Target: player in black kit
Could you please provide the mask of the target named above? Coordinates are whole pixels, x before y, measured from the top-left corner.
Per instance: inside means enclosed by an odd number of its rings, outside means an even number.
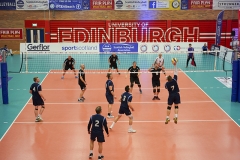
[[[84,73],[85,66],[86,65],[82,64],[79,66],[81,67],[79,71],[78,78],[79,76],[78,81],[78,83],[81,89],[80,97],[79,97],[78,101],[80,102],[84,102],[85,98],[83,96],[86,90],[86,86],[87,84],[85,78],[85,71]]]
[[[174,102],[175,108],[175,115],[173,119],[175,124],[176,123],[177,125],[178,115],[178,106],[181,102],[180,97],[179,91],[180,92],[177,81],[178,75],[177,77],[178,73],[177,68],[175,63],[174,68],[174,77],[173,79],[170,75],[167,77],[167,81],[169,81],[165,84],[165,88],[168,90],[169,94],[168,100],[167,115],[165,124],[168,124],[169,120],[170,122],[169,116],[171,112],[171,108]]]
[[[102,154],[103,146],[102,146],[105,141],[103,130],[103,126],[104,127],[106,133],[109,138],[108,125],[107,127],[107,122],[106,118],[101,115],[102,110],[101,107],[102,106],[99,106],[95,108],[96,114],[91,116],[88,125],[88,132],[90,135],[90,151],[89,158],[91,159],[93,156],[94,141],[95,141],[97,137],[97,139],[99,147],[98,152],[99,150],[98,160],[101,160],[105,157]]]
[[[75,59],[70,56],[68,56],[67,60],[66,58],[63,64],[63,69],[64,73],[63,74],[62,79],[64,79],[64,74],[65,76],[66,71],[70,69],[73,70],[75,77],[75,78],[79,78],[76,76],[76,72],[74,67],[75,63]]]
[[[142,94],[141,85],[139,79],[140,72],[140,68],[137,66],[135,60],[133,63],[133,67],[132,65],[128,70],[129,73],[130,71],[130,88],[131,86],[130,92],[132,92],[134,84],[134,83],[138,85],[140,94]]]
[[[160,92],[160,73],[162,70],[164,74],[165,72],[164,67],[159,67],[158,63],[155,63],[154,66],[154,68],[151,68],[147,71],[152,72],[152,83],[154,96],[152,100],[160,100],[160,98],[158,96]]]
[[[34,111],[36,119],[35,122],[38,122],[43,120],[41,116],[45,108],[44,103],[45,99],[42,93],[42,88],[40,84],[39,83],[40,81],[38,77],[34,77],[33,79],[34,83],[32,84],[30,88],[29,93],[32,94],[32,99],[34,107],[35,105],[35,109]],[[38,106],[41,106],[41,108],[38,114]]]
[[[116,69],[117,71],[118,72],[119,72],[118,68],[117,64],[117,60],[119,65],[120,65],[120,62],[117,55],[114,53],[109,57],[108,61],[109,63],[109,68],[108,72],[110,72],[112,68]],[[117,73],[119,74],[121,73]]]

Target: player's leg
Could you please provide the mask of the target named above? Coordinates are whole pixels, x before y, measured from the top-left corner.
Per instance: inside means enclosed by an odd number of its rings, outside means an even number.
[[[120,75],[117,64],[114,64],[114,69],[116,69],[117,73]]]
[[[156,93],[157,95],[155,99],[160,100],[159,96],[158,96],[160,92],[160,79],[157,83],[157,92]]]
[[[102,155],[103,147],[103,142],[98,142],[99,148],[98,149],[99,155],[98,156],[98,160],[101,160],[105,157]]]
[[[128,133],[136,133],[136,129],[135,131],[132,127],[133,121],[133,116],[129,108],[124,110],[125,115],[129,117],[129,126]]]
[[[35,122],[39,122],[40,120],[38,117],[38,106],[34,106],[34,112],[35,118]]]
[[[188,67],[189,61],[191,57],[189,56],[188,56],[186,64],[186,69]]]
[[[45,108],[45,105],[41,105],[40,111],[39,112],[38,117],[42,122],[43,118],[42,120],[42,114]]]
[[[153,92],[154,96],[152,100],[155,100],[156,98],[157,90],[157,86],[155,81],[152,81]]]
[[[84,84],[80,84],[81,91],[80,94],[78,101],[80,102],[84,102],[85,98],[83,96],[86,90],[86,85]]]
[[[117,124],[117,121],[121,118],[122,114],[119,113],[119,114],[114,120],[112,124],[109,128],[112,129],[114,126],[116,122]]]
[[[112,64],[110,64],[109,67],[108,72],[110,72],[112,68]]]
[[[63,80],[66,72],[70,67],[69,67],[66,65],[63,70],[63,74],[62,78]]]
[[[174,103],[175,109],[174,111],[175,115],[173,119],[175,124],[176,123],[177,125],[178,115],[179,105],[181,102],[180,98],[180,94],[178,92],[175,96]]]
[[[114,97],[112,96],[106,96],[106,98],[108,102],[108,116],[106,117],[110,118],[114,118],[114,116],[112,114],[112,106],[114,102]]]
[[[90,150],[89,157],[91,160],[93,156],[94,142],[96,139],[96,134],[92,132],[90,134]]]
[[[73,73],[74,71],[75,78],[78,78],[77,74],[76,76],[76,71],[74,67],[72,67]]]
[[[141,86],[140,81],[138,76],[135,80],[135,82],[138,86],[140,94],[142,94]]]
[[[134,83],[134,77],[133,79],[130,75],[130,92],[131,94],[133,89]]]
[[[173,104],[173,99],[170,95],[168,98],[168,102],[167,113],[165,124],[169,124],[168,123],[170,120],[169,116],[170,116],[172,104]]]

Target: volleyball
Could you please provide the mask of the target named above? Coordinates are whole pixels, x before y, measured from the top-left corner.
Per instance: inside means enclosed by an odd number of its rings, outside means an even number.
[[[172,60],[171,60],[174,65],[178,62],[178,59],[176,58],[172,58]]]

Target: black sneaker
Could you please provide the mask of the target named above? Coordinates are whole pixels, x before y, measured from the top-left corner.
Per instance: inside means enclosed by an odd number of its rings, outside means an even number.
[[[118,73],[119,75],[121,74],[119,73]]]
[[[140,88],[139,90],[140,94],[142,94],[142,90]]]
[[[156,99],[155,95],[152,100],[155,100]]]
[[[83,100],[85,100],[85,97],[82,97]]]
[[[104,157],[105,156],[98,156],[98,160],[102,160]]]
[[[160,100],[160,98],[158,97],[154,98],[157,100]]]
[[[93,155],[93,153],[90,153],[89,155],[89,159],[92,159]]]

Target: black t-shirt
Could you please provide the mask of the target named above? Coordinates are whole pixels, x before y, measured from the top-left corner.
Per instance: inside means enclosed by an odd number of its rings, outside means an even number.
[[[115,56],[111,55],[109,58],[111,64],[116,64],[117,60],[118,60],[118,56],[116,54]]]
[[[66,58],[64,62],[65,66],[70,66],[75,65],[75,59],[73,58],[72,57],[69,61],[68,57],[67,60]]]
[[[159,68],[155,69],[156,68],[151,68],[152,76],[152,80],[155,80],[153,81],[158,80],[159,80],[160,76],[160,73],[162,69],[160,66]]]
[[[82,77],[85,82],[85,75],[84,70],[80,69],[79,71],[78,78],[79,76],[78,83],[78,84],[82,84],[85,83],[81,81],[80,77]]]
[[[138,75],[138,71],[139,73],[140,69],[137,65],[135,68],[132,66],[127,70],[130,72],[130,77],[137,77]],[[137,73],[132,73],[132,72],[136,72]]]

